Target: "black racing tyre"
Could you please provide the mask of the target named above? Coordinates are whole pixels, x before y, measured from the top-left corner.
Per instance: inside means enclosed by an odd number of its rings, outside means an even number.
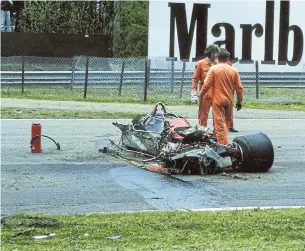
[[[244,136],[240,136],[233,139],[233,142],[237,143],[240,148],[241,154],[241,162],[236,169],[241,172],[265,172],[269,170],[272,166],[274,161],[274,149],[271,141],[267,135],[263,133],[253,134]]]

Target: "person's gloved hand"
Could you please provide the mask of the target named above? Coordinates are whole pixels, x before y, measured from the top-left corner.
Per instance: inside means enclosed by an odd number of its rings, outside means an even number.
[[[236,109],[237,111],[241,110],[242,106],[241,102],[237,102],[236,105]]]
[[[191,102],[193,103],[197,103],[198,101],[198,97],[197,92],[193,91],[191,91]]]

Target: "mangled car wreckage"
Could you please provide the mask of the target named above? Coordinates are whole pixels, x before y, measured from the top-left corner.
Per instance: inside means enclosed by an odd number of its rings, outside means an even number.
[[[122,124],[116,122],[112,123],[122,131],[120,144],[111,143],[117,147],[118,151],[124,151],[144,154],[146,157],[146,162],[158,162],[162,167],[167,169],[169,174],[212,174],[224,171],[225,168],[230,168],[242,172],[267,172],[271,167],[274,160],[274,151],[273,146],[268,136],[263,133],[260,133],[236,137],[229,146],[218,144],[211,129],[205,128],[192,127],[187,119],[177,115],[171,111],[163,103],[157,103],[154,107],[153,111],[142,117],[137,117],[133,119],[131,124]]]

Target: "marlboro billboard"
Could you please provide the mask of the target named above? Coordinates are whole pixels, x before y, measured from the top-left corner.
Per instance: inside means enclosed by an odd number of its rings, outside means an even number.
[[[304,65],[305,6],[305,1],[281,1],[277,0],[273,1],[175,1],[150,1],[149,12],[149,34],[148,55],[152,57],[158,56],[175,57],[179,60],[184,59],[189,61],[193,61],[203,56],[205,48],[208,44],[214,43],[229,50],[233,60],[245,63],[250,63],[254,60],[259,60],[261,64],[289,66],[289,68],[299,68]]]

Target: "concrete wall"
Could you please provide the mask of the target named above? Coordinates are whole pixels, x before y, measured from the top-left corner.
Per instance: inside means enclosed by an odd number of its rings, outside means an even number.
[[[101,35],[89,35],[91,36],[68,34],[58,34],[30,33],[8,32],[1,32],[1,56],[19,56],[24,54],[28,56],[53,57],[68,57],[84,55],[100,57],[109,57],[109,36]]]

